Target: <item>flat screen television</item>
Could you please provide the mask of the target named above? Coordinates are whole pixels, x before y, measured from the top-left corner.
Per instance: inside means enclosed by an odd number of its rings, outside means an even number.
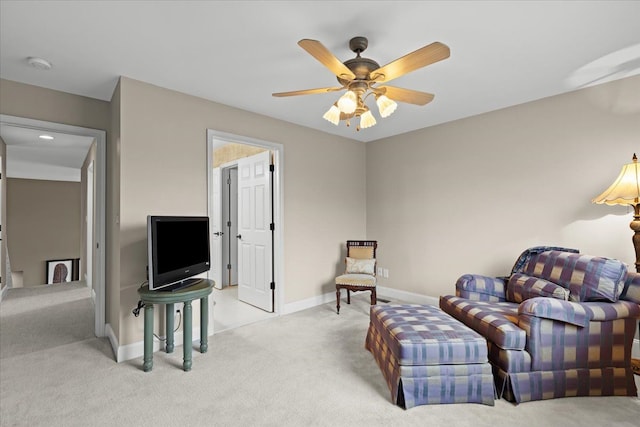
[[[192,277],[210,269],[209,217],[187,216],[147,216],[148,257],[148,281],[150,290],[176,290],[195,283],[198,279]]]

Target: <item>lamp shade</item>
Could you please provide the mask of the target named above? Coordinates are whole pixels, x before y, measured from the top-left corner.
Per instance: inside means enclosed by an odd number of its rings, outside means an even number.
[[[384,95],[382,95],[377,98],[376,102],[379,109],[380,116],[384,118],[388,117],[395,111],[397,107],[397,103],[390,99]]]
[[[634,154],[632,163],[624,165],[619,175],[612,185],[601,194],[592,200],[592,203],[612,205],[635,205],[640,203],[640,165],[638,165],[636,154]]]
[[[360,118],[360,128],[365,129],[373,126],[377,123],[374,117],[371,112],[371,111],[368,110],[362,114]]]
[[[349,114],[353,113],[356,109],[358,100],[356,95],[353,91],[349,90],[337,101],[337,105],[341,112],[346,113],[344,114]]]
[[[335,104],[331,106],[331,107],[323,116],[323,118],[335,125],[338,125],[340,121],[340,110]]]

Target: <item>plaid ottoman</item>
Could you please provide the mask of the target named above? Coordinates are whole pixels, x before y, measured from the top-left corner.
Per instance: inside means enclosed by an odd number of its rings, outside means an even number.
[[[373,355],[385,378],[390,390],[393,403],[405,408],[428,404],[461,403],[480,403],[494,406],[494,390],[492,370],[487,357],[487,343],[482,336],[434,306],[406,304],[383,304],[370,307],[370,326],[367,334],[365,346]]]

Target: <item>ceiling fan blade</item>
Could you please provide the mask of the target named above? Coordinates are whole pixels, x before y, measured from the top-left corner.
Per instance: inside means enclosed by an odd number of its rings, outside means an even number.
[[[337,91],[344,89],[343,87],[326,87],[324,88],[320,88],[303,90],[277,93],[273,93],[272,96],[277,97],[282,97],[302,95],[315,94],[325,93]]]
[[[450,56],[450,50],[448,46],[439,42],[434,42],[389,63],[375,70],[370,73],[371,79],[381,82],[387,82],[415,70],[445,59]]]
[[[395,101],[413,104],[418,105],[424,105],[430,102],[435,98],[433,94],[407,89],[390,86],[379,86],[375,89],[384,89],[387,97]]]
[[[299,46],[306,50],[311,55],[337,76],[346,79],[351,80],[355,78],[355,74],[339,60],[323,45],[319,41],[308,39],[303,39],[298,42]]]

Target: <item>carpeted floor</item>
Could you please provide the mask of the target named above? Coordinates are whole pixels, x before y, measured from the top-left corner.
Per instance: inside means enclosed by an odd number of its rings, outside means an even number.
[[[11,290],[0,306],[0,426],[167,426],[171,425],[200,426],[508,426],[638,426],[640,422],[640,402],[639,398],[617,397],[567,398],[515,405],[497,400],[495,407],[473,404],[423,406],[405,410],[392,405],[386,384],[373,358],[363,347],[368,323],[368,296],[358,295],[336,315],[334,303],[216,334],[209,340],[209,353],[194,352],[193,370],[187,373],[181,370],[181,347],[171,354],[155,352],[153,372],[145,373],[141,370],[142,358],[117,364],[107,339],[91,337],[92,311],[86,288],[70,286],[66,289],[49,287],[42,296],[33,291]]]

